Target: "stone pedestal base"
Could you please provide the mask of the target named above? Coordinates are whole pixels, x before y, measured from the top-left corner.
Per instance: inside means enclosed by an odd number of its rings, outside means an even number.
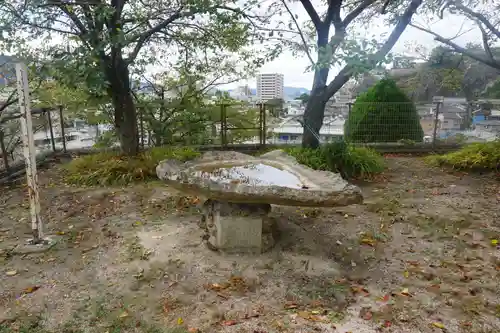
[[[200,226],[206,230],[205,240],[210,249],[215,250],[232,253],[236,252],[243,253],[260,253],[269,250],[274,244],[274,235],[276,232],[275,220],[268,216],[271,209],[270,204],[259,204],[239,203],[223,202],[212,200],[207,200],[202,207],[204,211]]]

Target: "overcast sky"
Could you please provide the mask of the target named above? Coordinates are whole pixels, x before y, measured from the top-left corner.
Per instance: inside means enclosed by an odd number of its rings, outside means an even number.
[[[279,58],[263,66],[261,72],[266,73],[283,73],[285,86],[300,87],[310,89],[312,85],[313,73],[304,71],[310,63],[306,56],[299,58],[295,57],[289,52],[283,52]],[[428,51],[440,44],[433,40],[432,36],[422,32],[415,28],[409,26],[393,49],[393,53],[409,55],[416,55],[412,50],[413,46],[417,45],[423,45]],[[459,31],[464,32],[470,30],[472,27],[469,21],[461,17],[455,16],[449,16],[431,25],[433,31],[441,34],[446,37],[455,37]],[[480,40],[478,31],[474,30],[463,34],[453,41],[464,46],[468,43]],[[380,35],[385,32],[390,32],[392,27],[386,27],[381,21],[370,26],[370,34],[374,34]],[[307,14],[299,3],[295,3],[294,10],[299,16],[303,20],[307,18]],[[429,24],[422,17],[414,16],[413,22],[429,29]],[[251,88],[256,86],[255,79],[232,84],[229,89],[239,85],[248,84]],[[337,71],[333,69],[330,73],[329,80],[332,80]]]
[[[304,72],[310,63],[306,56],[299,57],[295,57],[288,51],[284,51],[277,59],[264,65],[260,72],[265,73],[279,73],[284,74],[284,82],[286,86],[298,87],[310,89],[312,85],[313,72]],[[454,37],[461,31],[461,36],[457,38],[453,41],[463,46],[469,42],[481,42],[480,34],[477,29],[470,31],[473,27],[470,21],[460,16],[448,16],[430,25],[421,17],[415,14],[413,22],[432,30],[446,37]],[[393,49],[393,53],[406,55],[410,56],[415,55],[414,51],[415,45],[420,45],[429,51],[439,44],[433,40],[432,36],[418,30],[409,26]],[[357,33],[364,33],[371,36],[373,35],[380,36],[384,33],[390,33],[392,27],[386,26],[382,20],[369,23],[369,31],[361,30],[357,30]],[[299,1],[288,3],[292,12],[298,15],[298,20],[300,24],[308,20],[308,16]],[[230,89],[241,85],[248,84],[251,88],[256,86],[255,78],[220,87]],[[60,36],[52,36],[52,43],[61,43]],[[151,72],[156,72],[164,69],[156,65],[152,65]],[[329,79],[332,80],[338,69],[331,69]],[[30,43],[34,45],[41,42],[37,40]],[[312,1],[315,5],[319,1]],[[380,38],[382,42],[385,39]],[[313,54],[313,58],[317,57]]]

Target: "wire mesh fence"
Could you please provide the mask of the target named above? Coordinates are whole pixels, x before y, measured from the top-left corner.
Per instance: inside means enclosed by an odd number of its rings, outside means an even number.
[[[350,112],[344,124],[344,137],[346,141],[356,143],[389,143],[409,141],[420,142],[424,142],[424,131],[421,122],[421,118],[418,114],[414,103],[356,103],[352,107]],[[434,126],[434,121],[431,116],[430,124],[423,125],[430,130],[428,135],[432,135]]]
[[[22,139],[20,119],[21,115],[11,110],[4,110],[5,113],[0,120],[0,180],[11,177],[24,169],[24,164]],[[61,125],[59,118],[62,114],[62,108],[58,114],[54,116],[53,111],[57,111],[56,109],[46,108],[41,109],[32,109],[32,126],[36,155],[42,157],[56,151],[66,150],[64,130],[60,131]]]
[[[335,108],[326,110],[323,125],[317,135],[321,143],[326,143],[341,140],[359,144],[395,144],[410,145],[416,143],[435,146],[441,144],[489,141],[497,139],[500,133],[500,100],[479,100],[472,102],[466,102],[462,99],[441,99],[432,103],[423,104],[405,103],[336,103]],[[269,129],[270,137],[267,143],[276,144],[301,144],[304,129],[303,114],[285,116],[278,124]],[[338,110],[346,110],[344,113]]]
[[[361,144],[397,144],[410,145],[414,143],[428,144],[434,146],[444,143],[461,143],[496,140],[500,135],[500,100],[466,102],[442,100],[427,104],[397,103],[338,103],[334,109],[326,110],[323,125],[317,135],[321,144],[341,140]],[[241,103],[221,103],[193,113],[188,117],[182,112],[153,120],[147,118],[147,114],[138,111],[139,140],[142,148],[169,145],[214,146],[228,147],[242,145],[281,145],[288,144],[297,145],[301,144],[304,130],[303,113],[288,114],[276,106],[263,104],[245,105]],[[96,147],[100,143],[107,148],[117,146],[116,137],[109,141],[102,139],[113,135],[114,131],[112,125],[100,124],[90,125],[82,120],[73,120],[70,124],[64,122],[62,107],[57,109],[36,109],[32,110],[34,138],[37,154]],[[6,174],[6,170],[15,171],[14,165],[22,160],[22,150],[19,119],[14,110],[0,120],[0,178]]]
[[[265,134],[267,108],[263,105],[244,105],[240,103],[215,104],[190,112],[178,112],[170,114],[166,117],[159,117],[156,113],[154,120],[146,114],[141,116],[142,109],[139,114],[139,133],[141,146],[145,148],[149,146],[178,145],[218,145],[225,146],[251,143],[256,144],[265,144]]]

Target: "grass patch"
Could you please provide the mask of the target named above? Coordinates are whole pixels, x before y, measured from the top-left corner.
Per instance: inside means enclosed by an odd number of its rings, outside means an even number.
[[[181,161],[187,161],[199,156],[199,152],[189,148],[155,147],[134,157],[122,156],[114,152],[106,152],[84,156],[75,159],[63,167],[65,182],[69,184],[88,186],[125,185],[137,182],[143,182],[157,179],[156,172],[156,167],[161,160],[168,159],[177,159]]]
[[[371,149],[364,147],[359,147],[342,142],[327,144],[317,149],[302,148],[298,147],[286,148],[285,151],[296,158],[298,162],[316,170],[325,170],[340,173],[344,179],[369,177],[375,174],[382,172],[385,168],[385,163],[382,155]]]
[[[425,162],[434,166],[447,166],[461,170],[475,170],[479,171],[484,170],[500,170],[500,140],[496,140],[496,141],[484,143],[476,143],[470,144],[455,152],[442,155],[431,155],[424,158]]]

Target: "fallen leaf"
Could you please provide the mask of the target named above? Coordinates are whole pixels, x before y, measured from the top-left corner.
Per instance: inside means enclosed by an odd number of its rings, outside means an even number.
[[[17,271],[15,270],[10,270],[12,271],[7,271],[5,274],[8,276],[13,276],[17,275]]]
[[[299,311],[298,313],[297,311],[297,316],[298,316],[304,319],[309,319],[309,313],[306,311]]]
[[[257,318],[261,315],[257,312],[253,312],[249,314],[248,313],[244,315],[244,319]]]
[[[491,245],[494,246],[498,246],[499,243],[497,239],[492,239],[491,241]]]
[[[406,296],[411,296],[410,292],[409,292],[408,288],[404,288],[400,293],[401,295]]]
[[[367,296],[369,293],[369,291],[365,288],[361,286],[351,286],[351,291],[356,294],[357,293],[365,293]]]
[[[220,292],[219,293],[218,291],[217,296],[222,298],[226,300],[229,299],[229,296],[224,294]]]
[[[119,317],[120,318],[125,318],[129,317],[129,315],[127,311],[125,311],[121,313]]]
[[[404,275],[405,278],[408,278],[409,276],[409,272],[408,271],[404,271],[403,275]]]
[[[167,303],[169,302],[165,300],[163,303],[163,313],[166,314],[169,312],[170,312],[171,308],[169,304]]]
[[[390,298],[390,295],[386,294],[387,295],[385,295],[380,299],[384,302],[388,302]]]
[[[177,320],[177,325],[182,325],[184,322],[182,318],[180,316]]]
[[[212,283],[207,286],[207,289],[215,291],[220,291],[228,288],[229,286],[228,284],[224,284]]]
[[[445,327],[442,323],[438,322],[433,322],[432,325],[433,326],[440,329],[444,329]]]
[[[298,308],[298,305],[294,302],[286,302],[284,306],[284,308],[289,310],[290,309],[294,309]]]
[[[200,330],[196,328],[188,328],[188,332],[191,333],[200,333]]]
[[[307,317],[308,320],[316,322],[324,322],[325,320],[326,319],[320,316],[314,315],[310,315],[308,319]]]
[[[34,292],[40,288],[40,286],[39,285],[35,285],[24,289],[23,292],[23,294],[29,294]]]
[[[386,327],[391,327],[392,325],[393,324],[389,321],[388,320],[384,321],[384,322],[383,326]]]
[[[366,245],[371,246],[373,247],[376,243],[377,242],[373,239],[371,238],[367,238],[367,237],[362,239],[361,238],[360,243]]]
[[[228,320],[224,321],[220,324],[223,326],[232,326],[238,324],[238,322],[234,320]]]

